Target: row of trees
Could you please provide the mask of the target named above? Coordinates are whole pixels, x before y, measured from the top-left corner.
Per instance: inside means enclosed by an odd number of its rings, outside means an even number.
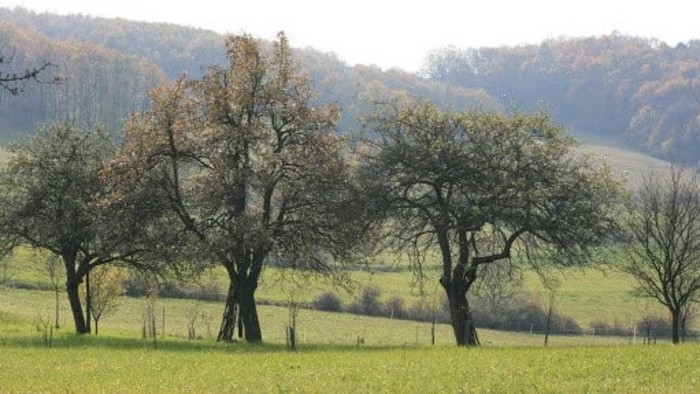
[[[333,275],[338,266],[363,250],[389,247],[410,252],[419,271],[433,250],[439,255],[440,283],[446,295],[456,342],[460,345],[479,344],[467,295],[484,268],[512,258],[539,264],[572,265],[587,261],[591,250],[617,241],[621,190],[606,167],[570,152],[575,143],[544,113],[448,112],[432,104],[407,101],[378,105],[367,125],[371,132],[352,149],[335,131],[338,107],[314,105],[310,83],[293,62],[286,37],[282,33],[274,44],[268,46],[246,35],[230,37],[225,44],[229,67],[212,67],[199,79],[182,79],[151,91],[149,110],[134,114],[126,124],[120,146],[96,127],[83,131],[68,123],[45,127],[26,143],[11,147],[12,158],[0,178],[0,234],[7,249],[25,243],[60,256],[66,269],[66,286],[77,333],[90,332],[90,271],[99,266],[119,264],[158,273],[196,272],[215,263],[223,266],[230,280],[218,340],[231,341],[235,332],[249,341],[263,340],[255,302],[256,289],[265,265],[271,262],[287,268]],[[83,309],[79,289],[84,283],[87,308]]]

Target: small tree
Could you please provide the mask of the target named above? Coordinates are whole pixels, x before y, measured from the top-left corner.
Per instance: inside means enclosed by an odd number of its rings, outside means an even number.
[[[55,328],[60,328],[60,302],[61,280],[63,276],[61,272],[61,262],[59,257],[53,254],[46,257],[44,264],[42,268],[49,278],[52,287],[54,291],[55,299]]]
[[[0,289],[7,285],[11,282],[13,275],[13,271],[10,265],[10,260],[7,255],[3,253],[4,254],[0,254]]]
[[[700,290],[700,187],[696,176],[678,168],[671,168],[670,173],[664,176],[657,173],[646,175],[640,188],[635,194],[631,207],[629,226],[631,241],[628,258],[622,268],[637,280],[637,292],[641,295],[655,299],[669,310],[672,322],[672,342],[679,343],[682,329],[683,311],[697,300]]]
[[[124,294],[124,283],[126,278],[122,270],[118,268],[106,266],[98,266],[90,271],[91,281],[89,290],[90,292],[90,301],[89,306],[95,325],[95,335],[98,335],[99,326],[99,322],[103,317],[112,313],[117,309],[119,302],[119,297]]]

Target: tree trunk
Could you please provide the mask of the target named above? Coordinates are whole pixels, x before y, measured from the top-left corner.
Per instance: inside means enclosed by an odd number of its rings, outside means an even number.
[[[229,342],[233,340],[233,335],[236,324],[236,317],[239,300],[238,293],[234,280],[230,280],[230,284],[225,303],[225,307],[220,330],[216,341],[225,341]]]
[[[254,295],[258,283],[253,283],[253,280],[249,278],[243,278],[239,291],[240,319],[244,328],[244,337],[247,342],[258,342],[262,341],[262,336]]]
[[[449,304],[451,322],[456,341],[458,346],[475,346],[479,345],[478,335],[473,320],[470,308],[466,296],[468,285],[463,281],[454,280],[444,286],[445,288]]]
[[[238,291],[238,275],[234,263],[231,261],[225,261],[221,264],[226,268],[229,279],[229,288],[225,302],[225,307],[221,325],[217,339],[217,341],[222,341],[231,342],[233,339],[233,335],[236,325],[236,319],[238,311],[239,300]]]
[[[675,345],[676,344],[680,342],[680,334],[679,336],[680,328],[680,310],[676,309],[673,309],[669,312],[671,312],[672,318],[672,341]]]
[[[66,285],[67,293],[73,316],[75,325],[76,333],[81,334],[89,333],[85,320],[79,294],[79,282],[75,273],[68,272]]]
[[[86,323],[87,333],[91,333],[91,324],[92,316],[91,318],[92,308],[91,296],[90,279],[90,270],[89,265],[85,275],[85,311],[86,317],[85,319]]]
[[[56,281],[55,283],[54,281],[55,301],[55,328],[58,329],[60,328],[60,320],[59,316],[60,310],[60,299],[59,288]]]
[[[261,330],[256,307],[254,295],[257,288],[260,264],[265,255],[264,253],[258,253],[252,261],[252,265],[258,269],[250,269],[250,272],[240,268],[237,269],[235,263],[231,261],[223,263],[229,276],[230,284],[224,313],[221,327],[218,338],[219,341],[232,341],[234,329],[238,324],[238,329],[239,337],[243,337],[247,342],[260,342],[262,338]],[[244,255],[238,257],[241,261],[249,257]]]

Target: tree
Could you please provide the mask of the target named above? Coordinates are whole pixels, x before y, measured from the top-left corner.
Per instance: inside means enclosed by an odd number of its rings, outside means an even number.
[[[697,299],[700,289],[700,189],[696,175],[672,167],[668,176],[653,174],[645,176],[639,190],[635,193],[629,225],[631,240],[628,259],[622,268],[637,280],[639,293],[656,300],[668,309],[672,319],[672,342],[679,343],[684,313]]]
[[[44,75],[49,68],[56,67],[52,62],[45,62],[38,67],[32,68],[25,68],[25,70],[19,72],[7,71],[0,71],[0,86],[11,94],[16,95],[23,91],[23,83],[27,81],[34,81],[40,83],[55,83],[60,81],[60,77],[56,76],[50,80],[44,80],[40,79],[40,76]],[[6,66],[12,62],[13,56],[7,57],[0,55],[0,66]]]
[[[94,329],[95,335],[98,335],[99,326],[99,322],[101,318],[112,313],[117,309],[119,297],[123,295],[125,278],[123,272],[117,268],[106,266],[100,266],[91,270],[90,303],[91,314],[95,324]]]
[[[89,275],[90,270],[100,265],[119,262],[145,268],[136,258],[149,249],[146,240],[151,231],[147,221],[150,215],[136,209],[141,202],[122,198],[110,198],[111,178],[104,173],[107,161],[114,153],[113,143],[107,134],[97,129],[84,131],[78,130],[69,122],[40,128],[36,135],[24,143],[10,146],[11,157],[7,166],[0,175],[0,233],[6,246],[12,247],[23,244],[48,251],[61,258],[66,272],[66,289],[77,333],[90,333],[89,298],[85,312],[80,300],[79,286]]]
[[[61,262],[59,257],[53,254],[47,256],[42,267],[42,271],[48,276],[54,292],[55,300],[55,320],[54,327],[59,330],[60,327],[60,296],[61,288],[60,284],[62,276],[61,273]]]
[[[237,325],[239,334],[249,341],[260,341],[262,337],[254,296],[265,262],[272,259],[289,268],[331,272],[331,257],[341,256],[353,246],[365,230],[359,227],[356,192],[345,155],[345,143],[332,132],[339,113],[335,106],[315,106],[311,104],[313,95],[308,79],[297,70],[290,57],[290,50],[286,37],[281,33],[274,45],[266,46],[247,35],[229,37],[225,45],[230,67],[213,67],[199,80],[185,80],[154,90],[151,95],[151,110],[134,116],[127,126],[125,144],[120,158],[140,189],[149,196],[160,196],[165,213],[179,221],[179,227],[196,238],[190,249],[199,252],[199,259],[215,262],[225,267],[230,283],[218,340],[231,341]]]
[[[477,278],[480,267],[511,258],[515,253],[537,263],[555,253],[559,264],[580,262],[589,248],[600,243],[614,228],[614,207],[619,190],[605,167],[597,169],[588,158],[573,155],[570,150],[574,142],[544,114],[471,112],[455,113],[443,111],[428,103],[416,104],[409,103],[377,114],[371,121],[374,149],[369,152],[363,172],[371,195],[379,197],[375,204],[385,207],[388,221],[386,239],[395,247],[413,251],[420,266],[430,250],[439,250],[441,273],[440,282],[447,296],[453,330],[458,345],[477,345],[478,339],[466,295]]]

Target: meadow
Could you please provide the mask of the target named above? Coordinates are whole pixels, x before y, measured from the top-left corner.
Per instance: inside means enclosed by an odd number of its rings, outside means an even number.
[[[291,309],[283,306],[259,305],[263,344],[217,343],[215,339],[223,307],[221,303],[182,299],[121,297],[118,310],[100,321],[100,336],[74,336],[66,296],[61,292],[60,329],[54,331],[51,348],[45,346],[43,327],[53,321],[54,293],[45,290],[50,284],[44,272],[31,268],[42,257],[21,248],[3,269],[15,281],[30,289],[0,287],[0,393],[23,392],[380,392],[606,392],[691,393],[700,390],[699,371],[700,346],[694,343],[673,346],[662,340],[652,346],[644,345],[641,338],[623,337],[552,335],[546,348],[541,333],[516,333],[479,329],[481,348],[456,349],[449,324],[435,325],[435,345],[429,323],[300,309],[297,322],[298,352],[286,351],[285,330]],[[598,321],[629,326],[649,313],[665,317],[663,309],[653,303],[632,296],[633,280],[609,268],[605,270],[587,268],[556,273],[559,284],[553,301],[560,312],[573,318],[584,328]],[[257,298],[270,304],[284,304],[292,300],[309,303],[326,291],[336,291],[347,306],[365,286],[376,286],[382,290],[381,298],[402,297],[409,305],[435,293],[436,278],[429,276],[422,295],[410,270],[389,260],[378,266],[368,265],[348,272],[344,283],[352,292],[327,282],[290,281],[283,271],[272,268],[265,272]],[[544,300],[548,295],[538,276],[528,271],[523,278],[529,297]],[[141,337],[146,309],[154,309],[158,334],[156,340]],[[215,269],[200,280],[226,289],[224,273]],[[188,327],[194,328],[196,339],[187,340]]]
[[[100,321],[100,336],[74,336],[67,300],[61,291],[60,329],[54,331],[51,348],[45,347],[43,325],[53,321],[54,293],[46,290],[6,288],[0,290],[0,392],[311,392],[562,392],[696,392],[700,386],[697,363],[700,347],[696,344],[673,346],[662,340],[653,346],[643,345],[643,338],[551,335],[546,348],[542,333],[516,333],[479,329],[482,347],[474,349],[455,348],[450,325],[436,324],[433,346],[430,323],[301,309],[297,317],[298,352],[287,352],[285,328],[289,321],[289,308],[283,306],[259,305],[264,343],[253,345],[241,342],[217,343],[215,339],[223,303],[185,299],[121,297],[117,311]],[[620,273],[589,268],[565,271],[558,276],[557,309],[578,319],[581,325],[597,319],[633,321],[645,311],[642,303],[631,295],[632,281]],[[421,299],[411,272],[404,269],[384,270],[369,266],[365,269],[347,272],[353,292],[333,287],[331,283],[290,282],[283,273],[274,269],[266,271],[258,296],[268,301],[311,300],[324,291],[335,290],[349,303],[361,287],[374,284],[383,290],[382,297],[401,296],[412,302]],[[42,257],[27,250],[19,250],[6,267],[15,281],[45,289],[49,283],[45,273],[28,268]],[[141,338],[147,308],[155,309],[157,340]],[[523,281],[533,296],[546,296],[538,277],[528,272]],[[213,271],[201,279],[223,284],[221,272]],[[196,339],[187,340],[189,324],[195,329]]]
[[[406,307],[421,303],[430,303],[434,297],[442,298],[442,290],[438,284],[438,271],[427,270],[421,287],[410,268],[392,257],[366,265],[360,265],[351,270],[344,272],[345,276],[339,283],[320,277],[304,278],[292,275],[283,270],[270,267],[264,271],[256,297],[262,304],[285,305],[292,301],[310,304],[323,293],[332,292],[338,295],[345,306],[357,301],[363,288],[374,287],[380,290],[379,300],[384,303],[394,297],[402,298]],[[666,311],[654,301],[637,297],[633,294],[634,280],[628,275],[615,270],[611,264],[604,264],[598,267],[576,268],[548,272],[547,275],[558,283],[554,296],[554,307],[560,313],[574,319],[583,330],[588,330],[593,324],[602,322],[612,326],[631,327],[646,316],[652,315],[662,317],[666,316]],[[46,256],[21,247],[5,262],[8,276],[25,287],[39,289],[51,289],[51,284],[41,262]],[[550,295],[538,275],[531,271],[524,271],[522,275],[525,298],[545,307]],[[228,285],[227,277],[222,267],[216,267],[202,275],[196,282],[187,284],[191,287],[204,286],[213,287],[220,297],[224,295]],[[618,249],[598,257],[603,263],[612,263],[617,259],[625,258]],[[62,277],[58,280],[62,288],[63,281]]]
[[[287,321],[287,308],[261,305],[260,310],[265,341],[261,344],[218,343],[208,336],[205,327],[200,325],[201,339],[185,340],[188,310],[196,303],[191,300],[149,300],[125,298],[117,314],[105,320],[100,336],[75,336],[69,321],[54,333],[51,349],[44,346],[43,332],[37,331],[33,310],[51,303],[52,292],[31,290],[5,289],[0,294],[0,392],[310,392],[519,392],[696,392],[698,388],[700,346],[693,344],[674,346],[664,343],[648,346],[622,338],[553,336],[545,349],[542,336],[481,330],[482,348],[458,349],[452,343],[450,328],[444,324],[436,326],[436,345],[430,345],[430,324],[380,318],[302,310],[299,316],[300,343],[297,352],[286,351],[283,328]],[[151,301],[166,312],[165,333],[154,340],[140,338],[141,312]],[[199,302],[200,313],[219,316],[220,304]],[[357,345],[357,336],[362,336],[364,343]]]

